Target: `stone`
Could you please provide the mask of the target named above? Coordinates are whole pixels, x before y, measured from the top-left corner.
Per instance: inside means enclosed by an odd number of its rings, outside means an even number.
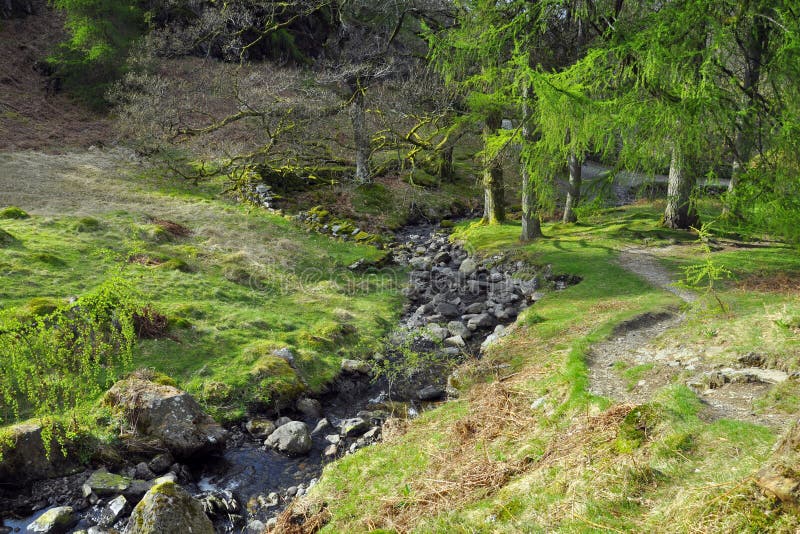
[[[465,312],[469,314],[479,314],[485,311],[485,304],[482,302],[476,302],[469,305],[465,308]]]
[[[220,451],[224,448],[228,433],[201,409],[199,404],[187,393],[173,386],[155,383],[141,378],[133,377],[116,383],[106,394],[105,401],[111,406],[120,408],[141,435],[157,439],[178,459],[195,459],[199,456]]]
[[[456,317],[460,315],[460,311],[457,306],[449,302],[442,302],[436,305],[436,312],[441,315],[445,317]]]
[[[325,436],[326,441],[327,441],[332,444],[337,444],[341,441],[341,436],[338,434],[331,434]]]
[[[275,422],[275,424],[276,428],[284,425],[292,421],[292,419],[286,416],[283,416],[278,418]]]
[[[155,474],[160,475],[164,474],[168,471],[170,466],[175,462],[174,458],[169,452],[165,452],[160,454],[156,456],[149,462],[148,466]]]
[[[107,496],[119,494],[127,490],[131,483],[131,479],[121,475],[110,473],[103,468],[93,472],[83,485],[83,495],[87,496],[93,493],[99,496]]]
[[[466,346],[465,342],[461,336],[453,336],[448,338],[444,340],[445,345],[452,347],[462,348]]]
[[[327,418],[324,418],[319,421],[318,422],[315,427],[311,433],[312,436],[330,427],[330,423]]]
[[[459,267],[459,272],[465,274],[463,275],[469,276],[473,274],[477,271],[478,267],[477,263],[472,258],[468,258],[463,261]]]
[[[330,444],[330,445],[326,447],[323,453],[324,456],[328,457],[332,457],[337,455],[338,453],[338,448],[337,444]]]
[[[158,479],[149,481],[137,479],[132,480],[128,488],[121,493],[129,502],[134,504],[138,503],[141,499],[156,483]],[[178,478],[172,473],[175,480]]]
[[[265,419],[254,419],[248,421],[245,426],[248,432],[256,439],[264,439],[270,435],[277,427],[273,421]]]
[[[341,363],[341,368],[343,372],[354,374],[363,374],[367,375],[371,373],[371,367],[369,363],[361,360],[343,359]]]
[[[448,323],[447,328],[451,336],[459,336],[465,340],[471,338],[472,332],[460,321],[452,321]]]
[[[129,508],[129,504],[127,500],[123,495],[119,495],[110,501],[103,509],[100,515],[99,524],[102,527],[110,527],[128,512]]]
[[[27,532],[33,533],[54,534],[60,534],[69,530],[69,528],[77,522],[77,518],[72,507],[66,506],[53,508],[48,510],[27,527]]]
[[[428,337],[433,341],[437,343],[441,343],[449,334],[448,329],[435,323],[428,326]]]
[[[0,462],[0,480],[12,485],[24,486],[33,481],[57,477],[73,473],[80,469],[80,461],[78,455],[69,447],[65,458],[60,452],[60,445],[53,439],[46,448],[42,436],[43,429],[41,425],[32,423],[23,423],[6,428],[9,447],[4,447],[2,458]],[[48,455],[49,451],[54,451],[53,454]]]
[[[358,417],[343,420],[340,425],[340,435],[348,437],[362,435],[369,427],[369,423],[362,418]]]
[[[239,511],[239,504],[234,497],[231,491],[227,490],[212,490],[201,494],[195,497],[200,503],[206,515],[213,519],[221,518],[223,519],[228,518]]]
[[[294,364],[295,357],[293,351],[287,347],[285,347],[272,351],[272,355],[283,359],[290,364]]]
[[[449,252],[445,251],[441,251],[436,254],[433,259],[434,263],[438,264],[442,263],[446,264],[450,262],[452,258]]]
[[[278,427],[264,442],[265,446],[272,448],[282,453],[292,456],[307,454],[312,449],[312,441],[307,427],[305,423],[298,421],[292,421]]]
[[[134,477],[136,479],[146,480],[150,480],[155,479],[157,475],[150,468],[148,464],[149,463],[141,462],[135,466]]]
[[[432,261],[430,257],[424,256],[420,256],[418,257],[414,257],[409,260],[409,264],[413,269],[423,271],[427,271],[431,269],[432,265]]]
[[[486,328],[491,327],[495,324],[495,320],[487,313],[483,313],[469,319],[467,325],[470,330],[474,331],[481,328]]]
[[[296,409],[307,417],[312,418],[319,418],[322,413],[322,407],[320,402],[316,399],[302,397],[296,401]]]
[[[776,497],[784,502],[796,505],[799,501],[800,493],[800,480],[794,477],[787,476],[783,473],[771,467],[764,467],[756,475],[756,484],[766,492]]]
[[[262,534],[267,527],[262,521],[258,520],[252,520],[247,524],[245,532],[247,534]]]
[[[445,394],[445,390],[441,387],[433,385],[429,385],[417,391],[417,398],[422,401],[432,401],[441,399]]]
[[[152,487],[134,509],[129,521],[126,534],[159,534],[171,532],[179,532],[195,534],[214,534],[214,528],[211,522],[204,512],[201,503],[194,499],[182,488],[173,482],[165,482]]]

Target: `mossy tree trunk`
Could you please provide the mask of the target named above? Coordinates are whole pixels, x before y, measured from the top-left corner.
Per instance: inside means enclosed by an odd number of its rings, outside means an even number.
[[[454,146],[450,146],[442,150],[438,162],[438,176],[442,182],[453,182],[455,178],[455,171],[453,161]]]
[[[371,174],[369,168],[370,138],[367,133],[365,113],[364,91],[358,82],[351,86],[354,90],[350,110],[350,117],[352,123],[356,155],[356,163],[355,182],[359,184],[366,184],[371,182]]]
[[[692,205],[691,196],[695,183],[695,177],[692,169],[688,167],[685,156],[678,146],[673,146],[668,181],[667,203],[664,216],[663,225],[668,228],[688,230],[699,223],[699,219]]]
[[[486,115],[484,130],[484,138],[487,144],[484,157],[484,168],[483,183],[485,200],[483,221],[489,224],[495,224],[505,221],[503,170],[499,157],[490,153],[488,149],[488,140],[501,126],[503,120],[499,111],[491,111]]]
[[[582,181],[582,171],[581,162],[575,152],[571,152],[568,158],[569,180],[569,184],[563,217],[563,223],[575,222],[577,219],[574,209],[578,204],[580,200]]]

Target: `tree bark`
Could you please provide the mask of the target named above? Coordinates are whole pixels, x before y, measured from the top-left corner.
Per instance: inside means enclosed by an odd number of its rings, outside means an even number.
[[[749,37],[743,45],[744,63],[744,76],[742,82],[742,89],[744,93],[743,103],[744,109],[740,119],[734,141],[731,179],[728,188],[729,193],[733,193],[748,163],[755,145],[756,103],[759,83],[761,75],[762,59],[769,42],[769,28],[766,18],[754,17],[753,26],[749,32]]]
[[[691,193],[695,184],[695,177],[691,169],[687,169],[685,158],[679,147],[673,146],[668,181],[667,204],[664,216],[663,225],[668,228],[688,230],[699,223],[699,219],[691,203]]]
[[[369,168],[369,160],[370,140],[366,130],[365,114],[364,95],[362,88],[356,85],[350,109],[350,116],[352,124],[356,151],[356,163],[355,182],[359,184],[371,183],[371,176]]]
[[[582,171],[581,162],[575,153],[571,152],[568,158],[569,176],[569,187],[565,204],[563,219],[564,223],[576,222],[577,218],[574,209],[578,204],[580,200],[582,181]]]
[[[502,166],[498,157],[490,156],[487,149],[484,159],[484,170],[483,183],[485,199],[484,210],[484,223],[495,224],[505,221],[504,187]],[[493,111],[487,114],[484,129],[484,138],[488,150],[488,138],[501,127],[502,118],[499,112]]]
[[[542,236],[541,223],[538,208],[538,199],[536,193],[535,184],[532,176],[526,163],[521,161],[522,174],[522,227],[520,239],[523,241],[529,241]],[[530,110],[528,105],[529,91],[527,85],[523,90],[522,121],[522,133],[523,143],[531,142],[531,130],[529,125],[530,115]]]
[[[454,180],[455,174],[453,162],[453,157],[454,147],[451,146],[444,149],[439,156],[438,175],[441,181],[446,182],[451,182]]]

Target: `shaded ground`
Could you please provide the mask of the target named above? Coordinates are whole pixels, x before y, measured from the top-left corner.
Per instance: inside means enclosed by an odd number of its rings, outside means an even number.
[[[15,150],[36,149],[54,151],[70,147],[85,147],[107,143],[111,136],[110,122],[88,111],[63,94],[57,93],[37,65],[64,36],[62,17],[47,6],[44,1],[34,1],[35,14],[27,17],[0,21],[0,150]]]
[[[655,392],[672,383],[684,383],[695,391],[707,406],[705,417],[712,420],[723,418],[737,419],[779,428],[787,424],[793,417],[785,414],[759,414],[754,411],[753,402],[769,392],[773,385],[781,383],[789,378],[787,374],[778,370],[760,368],[760,363],[741,358],[735,367],[722,367],[706,360],[715,353],[713,348],[658,343],[661,336],[684,321],[686,317],[678,311],[657,313],[647,313],[619,325],[607,340],[594,345],[590,351],[589,362],[591,389],[592,393],[619,401],[640,404],[652,400]],[[675,285],[672,276],[647,249],[629,249],[621,252],[619,259],[620,265],[656,286],[673,293],[687,303],[695,301],[697,297],[693,292]]]

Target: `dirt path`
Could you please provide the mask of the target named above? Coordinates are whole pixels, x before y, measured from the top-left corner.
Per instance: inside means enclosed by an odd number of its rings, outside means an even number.
[[[788,379],[788,375],[780,371],[758,367],[758,363],[741,357],[736,366],[721,368],[710,363],[707,357],[713,354],[712,348],[660,342],[660,338],[671,329],[681,324],[686,318],[681,312],[647,313],[618,325],[608,339],[594,345],[589,352],[590,389],[592,393],[622,402],[642,403],[650,401],[658,390],[672,383],[684,383],[695,391],[706,407],[702,415],[707,421],[725,418],[741,420],[779,428],[787,424],[791,417],[784,414],[760,414],[754,412],[753,402],[768,392],[774,385]],[[619,265],[643,278],[653,285],[675,294],[685,302],[692,303],[698,296],[686,289],[675,286],[671,275],[648,250],[641,249],[627,249],[620,254]]]

